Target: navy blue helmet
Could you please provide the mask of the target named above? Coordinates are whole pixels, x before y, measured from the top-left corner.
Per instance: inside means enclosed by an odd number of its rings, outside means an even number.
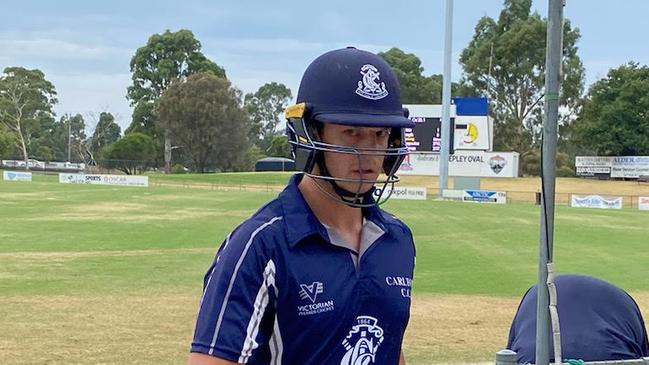
[[[382,202],[381,198],[388,184],[392,185],[399,180],[395,174],[408,152],[403,133],[404,128],[414,126],[401,102],[399,84],[395,74],[385,60],[375,54],[351,47],[325,53],[314,60],[307,68],[302,78],[297,97],[297,104],[286,108],[287,132],[297,169],[312,177],[329,182],[342,200],[349,205],[360,207],[368,206]],[[324,163],[323,152],[329,152],[353,154],[357,156],[368,155],[384,155],[383,170],[386,178],[375,183],[383,183],[383,187],[365,192],[350,192],[340,187],[335,181],[348,181],[330,175]],[[328,144],[318,139],[316,128],[319,122],[364,127],[384,127],[391,128],[388,147],[379,149],[364,149]],[[313,167],[317,165],[320,171],[319,175],[312,174]],[[361,179],[352,182],[366,182]]]

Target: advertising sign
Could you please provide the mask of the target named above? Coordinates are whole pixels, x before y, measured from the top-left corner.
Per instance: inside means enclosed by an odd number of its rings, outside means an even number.
[[[571,206],[574,207],[588,208],[607,209],[622,209],[623,203],[623,197],[603,197],[599,195],[591,195],[587,196],[571,195]]]
[[[148,176],[113,175],[103,175],[95,174],[97,175],[85,174],[73,174],[59,173],[59,183],[78,184],[107,185],[126,186],[148,187]]]
[[[486,203],[505,204],[506,202],[506,193],[504,192],[491,191],[479,190],[453,190],[449,189],[443,191],[443,199],[458,200],[466,202]]]
[[[424,187],[405,187],[395,186],[394,189],[390,189],[390,187],[386,187],[386,190],[383,194],[383,198],[389,196],[390,199],[409,200],[426,200],[427,196],[427,189]]]
[[[8,171],[4,171],[3,174],[3,179],[7,181],[20,181],[31,182],[32,180],[32,173],[28,172],[20,172]]]
[[[507,177],[509,178],[518,176],[518,153],[512,152],[505,153],[477,151],[473,152],[469,151],[456,151],[456,153],[449,156],[449,176],[499,177]],[[439,176],[439,164],[440,155],[429,153],[411,153],[404,161],[398,171],[397,175],[408,175]]]
[[[649,156],[622,156],[618,157],[612,157],[613,161],[611,171],[611,178],[637,178],[644,175],[649,175]]]
[[[637,178],[645,175],[649,175],[649,156],[577,156],[575,160],[576,176],[593,177],[631,178]]]
[[[489,141],[490,143],[488,120],[488,116],[457,116],[455,119],[455,126],[453,142],[454,144],[454,150],[489,150]]]
[[[649,211],[649,197],[639,197],[638,200],[638,208],[641,210],[645,210]]]

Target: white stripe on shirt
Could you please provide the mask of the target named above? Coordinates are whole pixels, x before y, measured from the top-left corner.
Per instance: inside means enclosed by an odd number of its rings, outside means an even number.
[[[256,341],[256,339],[263,316],[267,305],[269,301],[269,288],[275,286],[275,266],[273,261],[269,260],[264,270],[264,279],[260,287],[253,306],[253,312],[247,327],[246,335],[242,350],[238,362],[246,364],[252,355],[252,351],[260,345]]]
[[[283,345],[280,330],[279,328],[277,315],[276,313],[274,321],[274,329],[273,334],[270,340],[270,344],[271,358],[270,365],[281,365],[282,354],[283,350]]]
[[[281,215],[273,218],[267,222],[263,224],[254,231],[252,233],[250,238],[247,242],[241,255],[236,265],[227,290],[224,299],[215,328],[212,342],[211,342],[208,354],[213,355],[217,339],[219,334],[220,328],[223,318],[228,302],[229,297],[231,293],[240,267],[254,239],[257,234],[268,226],[277,221],[282,219]]]

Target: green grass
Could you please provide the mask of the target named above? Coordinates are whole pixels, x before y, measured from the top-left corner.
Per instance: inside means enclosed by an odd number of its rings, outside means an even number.
[[[220,173],[198,174],[172,174],[168,175],[160,174],[149,174],[151,183],[182,183],[205,184],[239,185],[239,184],[256,185],[285,185],[293,173],[288,172],[284,173],[279,172],[243,172],[239,173]]]
[[[145,262],[154,273],[156,267],[162,266],[174,269],[162,274],[189,285],[208,264],[214,251],[228,232],[272,197],[277,193],[225,191],[158,187],[150,189],[97,186],[77,186],[53,183],[50,176],[38,176],[33,183],[0,182],[0,253],[92,252],[94,256],[57,255],[55,259],[64,263],[65,270],[55,270],[45,264],[47,260],[6,254],[0,267],[0,275],[10,275],[15,279],[0,281],[0,293],[17,294],[42,290],[78,291],[91,286],[95,289],[118,287],[122,290],[136,290],[149,287],[165,291],[164,280],[159,284],[138,265],[124,264],[123,268],[113,262]],[[402,218],[413,230],[417,243],[416,293],[480,294],[517,296],[535,279],[537,271],[539,216],[538,207],[525,204],[494,205],[462,204],[429,200],[424,202],[392,201],[383,207]],[[583,272],[603,277],[631,290],[649,290],[649,279],[642,275],[649,253],[644,247],[649,241],[649,213],[633,210],[612,211],[580,209],[558,206],[556,213],[555,259],[558,272]],[[98,255],[103,251],[128,251],[153,250],[150,255],[141,254],[125,258],[119,255]],[[34,270],[47,273],[48,286],[40,286],[27,274]],[[96,277],[113,275],[112,270],[122,276],[95,282]],[[93,285],[79,285],[83,280],[90,280]],[[120,280],[133,284],[124,288]],[[242,178],[237,174],[230,181]],[[176,291],[183,285],[173,285]]]
[[[214,190],[168,187],[135,188],[58,184],[56,176],[34,175],[34,183],[0,181],[0,327],[7,337],[0,339],[0,356],[5,364],[22,364],[27,354],[39,354],[32,363],[111,363],[180,363],[184,361],[203,275],[226,234],[265,202],[274,198],[277,193]],[[498,298],[518,298],[536,279],[538,266],[539,208],[528,204],[486,205],[431,201],[390,201],[384,207],[404,220],[413,230],[418,248],[414,295],[437,294],[487,295]],[[599,276],[632,291],[649,291],[645,262],[649,260],[649,213],[635,210],[612,211],[581,209],[558,206],[556,213],[555,256],[557,272],[579,272]],[[230,184],[284,184],[290,175],[271,173],[155,176],[171,182]],[[111,337],[95,351],[64,344],[60,338],[76,338],[87,347],[90,338]],[[49,332],[47,345],[62,348],[50,354],[39,350],[42,345],[41,331]],[[491,359],[491,354],[479,353],[477,359]],[[142,336],[134,338],[133,327],[141,330]],[[454,359],[440,354],[440,362]],[[144,345],[151,349],[145,353],[139,353]],[[414,360],[431,357],[415,354]],[[140,337],[147,337],[147,343],[137,342]],[[443,355],[444,348],[433,350]]]

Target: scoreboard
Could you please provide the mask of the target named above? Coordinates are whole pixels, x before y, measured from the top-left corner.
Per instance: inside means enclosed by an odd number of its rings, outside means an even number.
[[[405,128],[405,139],[407,147],[410,151],[429,152],[439,153],[441,149],[441,119],[433,117],[412,117],[411,119],[415,124],[415,128]]]

